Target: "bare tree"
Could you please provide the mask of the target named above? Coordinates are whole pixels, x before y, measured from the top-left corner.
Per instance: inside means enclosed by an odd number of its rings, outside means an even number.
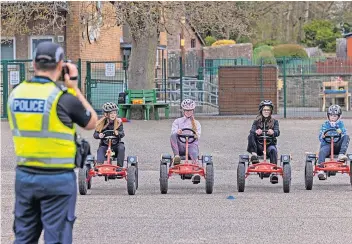
[[[230,34],[244,35],[248,35],[249,21],[246,16],[247,12],[239,5],[234,2],[114,2],[116,8],[118,19],[118,24],[121,25],[127,23],[130,29],[132,40],[132,51],[129,66],[129,87],[137,89],[153,87],[155,62],[156,60],[156,53],[159,31],[165,31],[170,33],[178,27],[184,25],[183,19],[197,31],[203,33],[210,31],[219,33],[224,37],[229,37]]]
[[[50,30],[54,33],[58,30],[65,26],[66,22],[65,15],[69,10],[66,1],[58,2],[60,1],[50,2],[27,2],[7,1],[1,3],[1,15],[2,19],[1,28],[1,35],[4,36],[27,35],[40,35]]]

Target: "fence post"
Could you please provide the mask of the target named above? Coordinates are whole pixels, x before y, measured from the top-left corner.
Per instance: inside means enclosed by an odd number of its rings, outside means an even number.
[[[128,65],[127,60],[124,60],[123,63],[124,72],[125,76],[125,92],[128,88],[128,83],[127,85],[128,81],[127,73],[128,71]]]
[[[3,69],[3,74],[2,72],[3,78],[2,76],[3,86],[3,95],[2,99],[3,105],[3,112],[2,116],[3,118],[7,118],[7,108],[8,90],[8,61],[4,60],[6,61],[2,61]]]
[[[286,59],[287,58],[283,57],[283,80],[284,96],[284,118],[286,118],[286,98],[287,100],[286,93]]]
[[[20,82],[22,82],[26,79],[25,74],[25,64],[24,63],[20,63]]]
[[[81,76],[82,78],[81,73],[81,60],[79,57],[77,65],[78,71],[78,87],[81,91],[82,90],[81,83]]]
[[[166,99],[167,93],[167,85],[166,70],[166,58],[164,58],[163,61],[163,72],[164,88],[164,94],[165,104],[167,101],[167,97]]]
[[[87,61],[86,68],[86,95],[88,102],[92,103],[91,102],[91,62],[89,61]]]
[[[183,98],[183,76],[182,61],[182,57],[179,58],[180,64],[180,105],[181,105]]]
[[[304,65],[302,58],[301,61],[301,70],[302,86],[302,104],[303,102],[302,106],[304,107],[306,106],[305,101],[306,100],[305,97],[305,86],[304,75],[304,71],[303,66],[304,68],[303,64]]]

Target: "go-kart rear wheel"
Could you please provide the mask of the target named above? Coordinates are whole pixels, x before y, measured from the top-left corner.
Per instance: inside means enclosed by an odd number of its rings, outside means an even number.
[[[207,194],[212,194],[213,190],[214,182],[214,171],[213,164],[207,164],[206,167],[205,183],[206,191]]]
[[[165,164],[161,164],[160,167],[160,180],[159,178],[160,184],[160,188],[161,194],[167,194],[168,188],[168,172],[167,165]]]
[[[305,170],[305,186],[306,190],[312,190],[313,184],[313,165],[311,161],[306,161]]]
[[[246,178],[245,177],[246,173],[245,164],[241,162],[238,164],[237,173],[237,188],[238,192],[244,192],[245,188],[245,182]]]
[[[90,189],[90,185],[91,186],[87,180],[89,171],[86,165],[82,168],[79,168],[78,174],[78,178],[79,192],[81,195],[86,195],[88,191],[88,189]],[[91,180],[92,179],[88,180],[91,181]],[[89,188],[88,187],[89,184]]]
[[[136,167],[134,166],[129,166],[127,170],[127,190],[129,195],[135,195],[136,189]]]
[[[291,165],[289,164],[284,164],[283,167],[283,189],[284,193],[288,193],[290,192],[291,180]]]

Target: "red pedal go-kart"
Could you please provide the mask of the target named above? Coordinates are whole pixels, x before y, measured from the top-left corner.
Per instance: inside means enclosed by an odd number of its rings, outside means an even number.
[[[194,184],[200,184],[200,177],[205,177],[205,186],[207,194],[212,194],[213,190],[214,180],[214,172],[212,159],[212,155],[204,155],[197,159],[197,163],[192,162],[191,158],[189,157],[188,150],[188,146],[193,143],[197,140],[195,131],[186,127],[182,132],[192,132],[189,134],[182,133],[181,135],[177,135],[178,140],[186,144],[186,150],[185,155],[180,155],[182,161],[177,165],[173,165],[173,161],[170,154],[164,154],[161,156],[160,171],[160,190],[162,194],[167,194],[168,190],[168,181],[171,176],[175,174],[180,175],[182,180],[190,180],[193,176],[197,174],[200,176],[198,181],[193,181]],[[191,162],[187,161],[190,160]]]
[[[305,174],[305,186],[306,190],[311,190],[313,186],[313,179],[316,174],[320,171],[324,171],[326,175],[326,179],[331,176],[335,176],[337,172],[338,173],[345,174],[349,174],[350,178],[350,182],[352,186],[352,154],[347,154],[348,159],[342,162],[337,160],[338,155],[334,154],[334,144],[339,142],[342,138],[341,134],[337,133],[336,129],[332,128],[327,130],[323,133],[325,136],[323,139],[325,142],[331,145],[331,151],[329,160],[323,163],[323,167],[319,167],[318,160],[318,155],[313,153],[306,153]],[[314,163],[314,168],[313,166]]]
[[[116,165],[111,164],[117,159],[111,148],[112,140],[117,138],[113,130],[107,130],[103,132],[104,136],[104,139],[108,140],[108,148],[106,154],[106,161],[102,164],[97,164],[95,160],[93,155],[88,155],[86,161],[85,165],[79,169],[78,177],[79,191],[81,195],[85,195],[88,193],[88,189],[91,189],[92,183],[92,178],[97,176],[104,177],[106,181],[113,179],[126,179],[127,183],[127,191],[129,195],[135,195],[135,193],[138,188],[138,158],[135,156],[128,156],[124,163],[123,167],[118,166],[116,160]]]
[[[268,130],[263,129],[263,135],[257,136],[259,144],[263,145],[264,150],[263,152],[263,156],[258,156],[259,162],[255,163],[250,160],[248,155],[239,155],[239,162],[237,170],[237,186],[238,192],[244,192],[245,188],[245,182],[247,177],[252,174],[258,174],[261,179],[272,177],[270,182],[274,184],[278,183],[277,175],[281,175],[283,180],[283,189],[284,193],[289,193],[291,185],[291,167],[290,163],[291,157],[290,155],[281,155],[280,162],[280,166],[269,162],[267,162],[268,157],[267,156],[266,148],[267,142],[273,141],[273,137],[267,134]]]

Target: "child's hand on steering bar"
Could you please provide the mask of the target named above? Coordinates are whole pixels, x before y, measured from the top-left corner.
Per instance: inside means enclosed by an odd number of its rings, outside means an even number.
[[[262,134],[262,130],[260,129],[258,129],[255,131],[257,135],[261,135]]]
[[[342,131],[341,129],[337,129],[336,131],[339,135],[340,133],[341,135]]]
[[[100,133],[99,136],[99,138],[104,138],[104,134],[102,133]]]
[[[275,132],[271,129],[269,129],[267,133],[270,135],[273,135],[274,133]]]
[[[182,130],[180,129],[178,129],[177,134],[181,135],[182,134]]]

